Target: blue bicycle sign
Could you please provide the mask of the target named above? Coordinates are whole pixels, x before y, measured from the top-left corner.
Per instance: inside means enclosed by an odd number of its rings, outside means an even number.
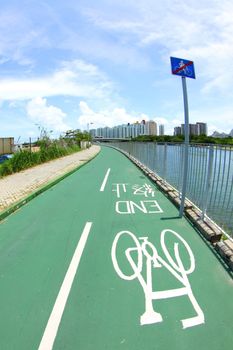
[[[195,79],[195,74],[194,65],[193,61],[182,59],[180,58],[170,57],[171,63],[172,74],[181,76]]]

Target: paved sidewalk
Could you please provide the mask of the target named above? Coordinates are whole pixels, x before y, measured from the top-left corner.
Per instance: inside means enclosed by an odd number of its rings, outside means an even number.
[[[0,212],[5,210],[17,202],[45,185],[50,182],[62,176],[83,164],[96,155],[100,151],[100,147],[94,145],[89,149],[78,152],[74,154],[51,161],[28,169],[15,174],[10,175],[0,180]]]

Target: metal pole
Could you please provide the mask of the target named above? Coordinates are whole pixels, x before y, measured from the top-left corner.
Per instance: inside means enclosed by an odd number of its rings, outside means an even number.
[[[184,108],[185,126],[184,124],[185,132],[185,139],[184,148],[185,146],[184,153],[184,161],[183,176],[182,191],[181,202],[180,206],[179,217],[183,217],[185,199],[186,193],[187,182],[188,166],[188,162],[189,142],[189,117],[188,104],[187,89],[186,82],[186,78],[182,76],[183,99],[184,101]]]
[[[210,191],[212,182],[213,164],[214,153],[214,149],[213,146],[210,146],[209,150],[208,167],[207,178],[206,183],[206,187],[205,191],[202,191],[205,193],[204,202],[202,210],[202,215],[201,217],[203,221],[204,219],[206,214],[209,198]]]
[[[164,150],[163,165],[163,179],[164,183],[166,181],[167,173],[167,143],[165,143],[164,146]]]

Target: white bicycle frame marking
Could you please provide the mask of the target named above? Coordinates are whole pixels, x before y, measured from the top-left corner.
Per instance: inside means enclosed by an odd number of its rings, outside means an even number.
[[[137,278],[143,289],[145,297],[145,312],[141,315],[140,320],[141,325],[158,323],[163,321],[162,315],[154,310],[152,301],[187,295],[195,310],[197,315],[193,317],[181,320],[184,329],[190,327],[205,323],[204,314],[193,294],[187,275],[192,273],[195,268],[195,260],[191,249],[188,244],[179,234],[172,230],[168,229],[161,232],[161,246],[167,261],[164,260],[158,253],[154,245],[148,241],[148,237],[140,237],[139,241],[134,234],[129,231],[122,231],[117,234],[113,242],[111,254],[113,265],[120,278],[130,281]],[[165,267],[173,276],[183,284],[183,287],[175,289],[160,291],[152,291],[152,268],[160,268]],[[133,275],[125,275],[120,268],[117,259],[116,253],[118,241],[123,235],[129,235],[133,240],[136,246],[125,250],[125,255],[133,270]],[[174,243],[174,249],[175,261],[171,256],[165,243],[165,238],[166,234],[174,235],[180,241],[181,241],[186,249],[190,259],[190,265],[189,269],[185,269],[179,254],[179,243]],[[146,259],[146,281],[142,275],[143,261],[144,256]],[[132,257],[132,252],[137,251],[137,265]],[[149,253],[147,247],[151,249]]]

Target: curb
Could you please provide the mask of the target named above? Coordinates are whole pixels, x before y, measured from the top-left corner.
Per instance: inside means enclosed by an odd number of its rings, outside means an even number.
[[[222,241],[218,242],[215,246],[215,248],[218,253],[230,268],[233,272],[233,250],[229,247],[228,240],[224,241]]]
[[[60,176],[49,182],[45,185],[39,188],[24,198],[20,200],[5,210],[0,213],[0,223],[7,217],[20,208],[24,205],[31,201],[31,200],[39,195],[52,187],[67,177],[71,175],[81,168],[87,164],[92,160],[99,155],[100,151],[100,149],[94,156],[89,159],[84,163],[79,165],[70,171]]]

